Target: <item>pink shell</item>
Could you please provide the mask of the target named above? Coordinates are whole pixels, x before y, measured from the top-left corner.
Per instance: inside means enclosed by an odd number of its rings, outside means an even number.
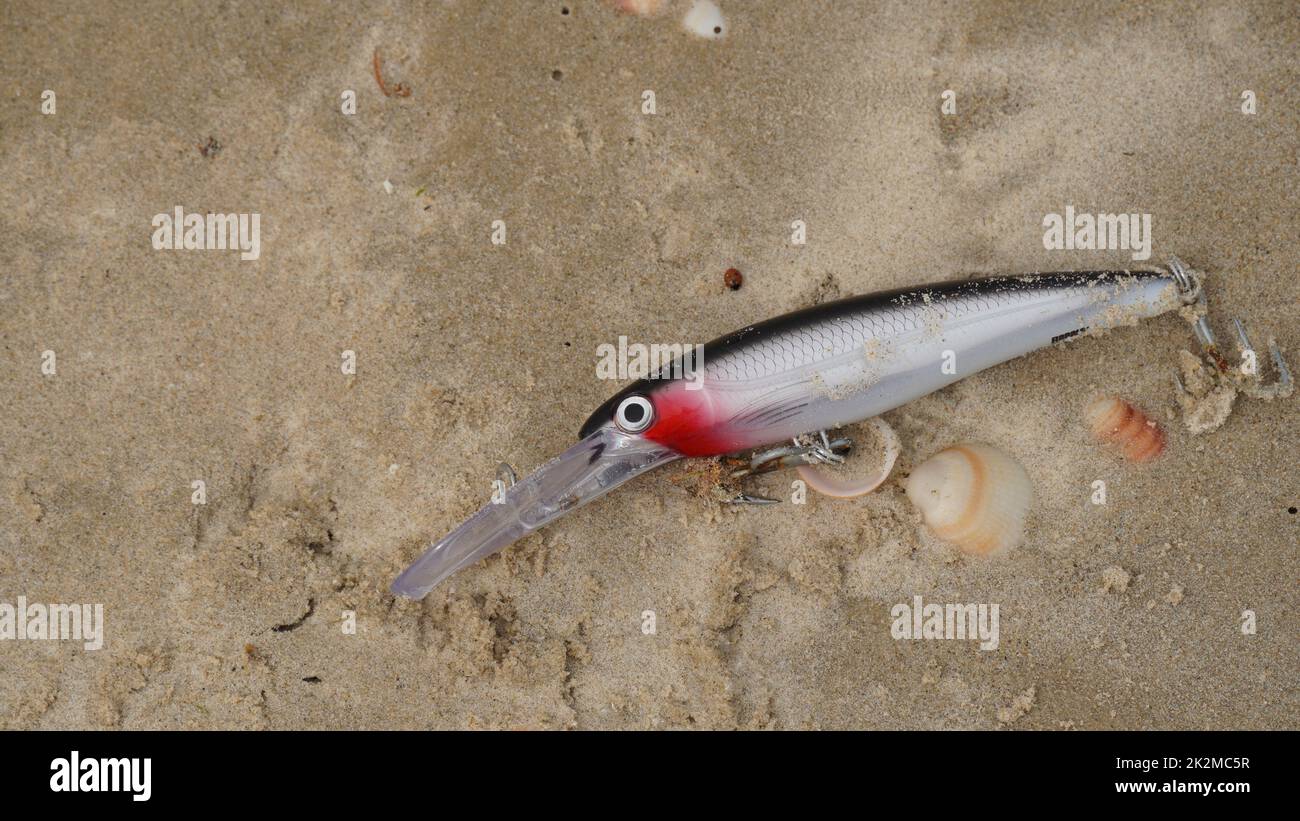
[[[1101,397],[1090,403],[1084,411],[1085,420],[1094,436],[1100,441],[1115,446],[1127,460],[1142,463],[1152,461],[1163,453],[1166,443],[1165,433],[1156,421],[1147,416],[1140,408],[1117,396]]]
[[[810,488],[821,494],[837,498],[854,498],[873,491],[887,480],[901,451],[901,445],[894,431],[879,417],[868,420],[875,429],[885,446],[882,466],[876,473],[857,480],[843,480],[808,465],[797,466],[797,472]]]

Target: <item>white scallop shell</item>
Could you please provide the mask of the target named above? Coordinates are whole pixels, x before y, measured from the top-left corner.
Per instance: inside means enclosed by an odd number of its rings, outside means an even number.
[[[914,469],[905,484],[906,494],[920,512],[927,525],[937,537],[953,544],[966,554],[984,556],[998,554],[1017,546],[1023,541],[1025,521],[1032,499],[1032,484],[1023,467],[1006,453],[989,445],[963,442],[941,451]]]

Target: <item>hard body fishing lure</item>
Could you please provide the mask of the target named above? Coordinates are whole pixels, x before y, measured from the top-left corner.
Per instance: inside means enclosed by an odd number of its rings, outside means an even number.
[[[509,489],[429,549],[393,582],[392,592],[418,599],[451,574],[505,547],[565,513],[658,466],[680,458],[716,456],[766,446],[872,418],[989,367],[1077,335],[1133,323],[1202,300],[1198,278],[1174,260],[1169,269],[1052,273],[987,278],[881,292],[824,304],[752,325],[706,344],[692,374],[676,368],[677,378],[650,378],[627,386],[598,408],[581,428],[579,442]],[[808,462],[835,461],[824,432],[820,444],[784,449]],[[1284,363],[1274,347],[1274,361],[1290,386]]]

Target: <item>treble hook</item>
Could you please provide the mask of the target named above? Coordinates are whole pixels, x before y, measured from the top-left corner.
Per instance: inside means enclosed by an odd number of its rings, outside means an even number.
[[[1223,355],[1218,346],[1215,335],[1208,321],[1207,302],[1200,278],[1176,257],[1172,257],[1169,262],[1170,271],[1186,304],[1196,304],[1195,319],[1191,321],[1193,331],[1205,357],[1213,364],[1220,378],[1248,396],[1266,400],[1289,397],[1295,388],[1291,373],[1275,339],[1270,336],[1267,347],[1278,377],[1271,383],[1265,384],[1255,357],[1256,349],[1247,335],[1243,324],[1238,318],[1232,320],[1237,335],[1237,348],[1243,364],[1241,368],[1234,368]],[[1175,383],[1181,393],[1190,395],[1176,372]]]
[[[791,444],[756,453],[744,467],[731,471],[730,478],[739,479],[776,470],[803,465],[830,464],[842,464],[852,448],[852,440],[842,436],[831,441],[825,430],[818,432],[819,441],[808,444],[802,441],[803,437],[795,437]],[[725,503],[761,505],[774,504],[780,500],[745,493],[741,493]]]

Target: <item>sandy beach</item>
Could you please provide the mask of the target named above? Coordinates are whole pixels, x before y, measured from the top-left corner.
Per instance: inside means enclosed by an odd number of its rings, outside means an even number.
[[[0,640],[0,728],[1091,729],[1300,729],[1299,399],[1240,400],[1219,429],[1195,436],[1184,426],[1172,377],[1196,339],[1177,313],[1055,346],[974,375],[884,415],[903,445],[894,479],[863,498],[735,507],[697,490],[695,461],[663,466],[457,575],[418,602],[392,596],[387,586],[409,562],[488,501],[499,462],[527,473],[571,445],[588,414],[625,384],[596,378],[597,346],[618,341],[698,343],[766,318],[850,295],[966,277],[1163,264],[1174,253],[1205,274],[1211,324],[1228,341],[1234,316],[1300,366],[1300,16],[1292,2],[1166,4],[716,1],[727,23],[720,37],[697,36],[683,25],[691,0],[642,16],[596,0],[342,4],[10,2],[0,14],[0,602],[102,603],[102,647],[69,640]],[[940,449],[967,440],[995,445],[1025,466],[1035,492],[1023,545],[991,560],[968,557],[927,530],[900,480]],[[892,637],[891,609],[914,600],[998,604],[999,645]],[[1098,394],[1116,394],[1146,410],[1166,432],[1167,451],[1151,464],[1127,463],[1089,437],[1082,410]],[[1150,214],[1150,251],[1045,249],[1044,215],[1075,210]],[[157,249],[157,216],[256,213],[258,249]],[[786,494],[792,474],[757,479],[754,493]],[[853,426],[864,461],[873,459],[869,429]]]

